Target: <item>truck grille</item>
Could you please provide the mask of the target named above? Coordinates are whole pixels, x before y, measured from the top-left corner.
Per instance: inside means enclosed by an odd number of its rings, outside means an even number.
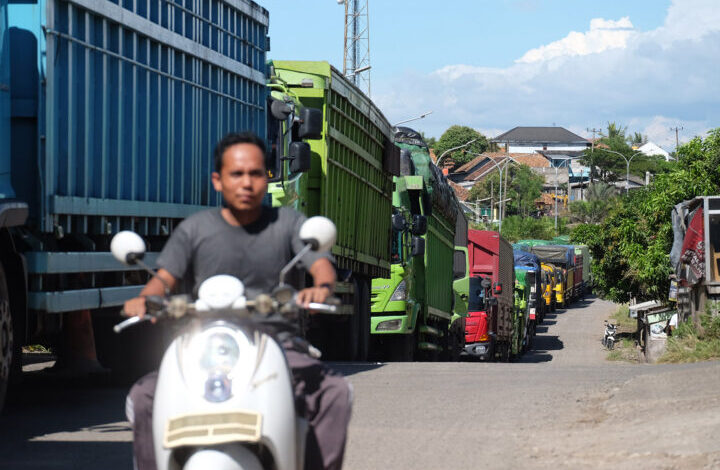
[[[235,411],[233,412],[225,412],[185,415],[170,419],[166,427],[164,447],[169,449],[184,446],[213,445],[234,442],[257,442],[260,438],[262,426],[262,414],[246,411]]]

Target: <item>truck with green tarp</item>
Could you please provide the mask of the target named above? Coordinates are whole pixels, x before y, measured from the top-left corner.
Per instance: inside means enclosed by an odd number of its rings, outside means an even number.
[[[393,206],[393,177],[399,173],[399,149],[393,144],[390,124],[373,102],[337,70],[325,62],[293,61],[271,61],[268,65],[270,100],[269,108],[274,119],[268,124],[279,123],[269,128],[270,154],[268,158],[268,169],[272,176],[268,191],[271,205],[276,206],[291,206],[308,216],[322,215],[331,219],[337,226],[338,239],[332,250],[338,270],[337,296],[342,300],[337,314],[319,314],[311,316],[306,326],[308,338],[322,350],[326,357],[350,360],[367,360],[370,344],[370,285],[373,278],[389,278],[391,274],[391,221]],[[296,135],[302,127],[320,121],[323,133],[300,143]],[[301,279],[295,283],[308,282]]]
[[[456,230],[466,231],[467,223],[454,194],[445,177],[431,161],[428,148],[420,134],[407,127],[395,128],[394,143],[401,151],[401,175],[395,178],[392,224],[393,235],[391,276],[373,278],[371,331],[378,356],[392,360],[410,360],[415,357],[426,359],[458,359],[464,340],[464,314],[462,310],[462,292],[456,300],[455,280],[460,281],[457,286],[461,289],[462,278],[466,276],[467,262],[455,269]]]

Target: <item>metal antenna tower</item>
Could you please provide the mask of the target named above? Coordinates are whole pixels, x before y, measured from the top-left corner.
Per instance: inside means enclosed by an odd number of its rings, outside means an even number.
[[[345,8],[344,51],[343,74],[369,96],[371,92],[370,81],[370,50],[368,0],[344,0]]]

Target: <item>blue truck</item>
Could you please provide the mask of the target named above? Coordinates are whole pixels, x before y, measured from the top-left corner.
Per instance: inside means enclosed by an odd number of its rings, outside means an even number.
[[[229,131],[250,130],[264,136],[268,125],[266,75],[269,15],[266,10],[249,0],[195,2],[196,7],[185,7],[182,2],[123,2],[104,0],[0,0],[0,342],[0,407],[8,387],[19,375],[21,345],[54,342],[72,312],[90,312],[95,326],[95,341],[102,363],[112,365],[119,361],[119,351],[109,330],[122,303],[139,292],[147,277],[135,268],[118,266],[108,251],[110,238],[120,230],[133,229],[148,241],[150,265],[175,226],[190,213],[221,203],[211,184],[213,145]]]

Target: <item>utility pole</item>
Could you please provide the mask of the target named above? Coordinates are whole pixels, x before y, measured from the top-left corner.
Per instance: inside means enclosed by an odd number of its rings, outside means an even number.
[[[591,128],[586,128],[586,131],[591,132],[592,132],[593,136],[591,142],[591,156],[594,152],[594,147],[595,137],[596,133],[599,133],[603,130],[594,128],[590,129]],[[593,181],[593,171],[594,169],[592,164],[591,163],[590,176],[590,183],[594,182]]]
[[[679,130],[683,130],[685,128],[683,127],[677,127],[677,126],[673,128],[670,128],[671,131],[674,130],[676,135],[676,150],[675,148],[676,156],[676,161],[678,161],[678,157],[679,137]]]
[[[369,11],[368,0],[338,0],[338,3],[345,3],[344,47],[343,74],[352,80],[354,84],[369,96],[371,92],[370,83],[370,67]]]

